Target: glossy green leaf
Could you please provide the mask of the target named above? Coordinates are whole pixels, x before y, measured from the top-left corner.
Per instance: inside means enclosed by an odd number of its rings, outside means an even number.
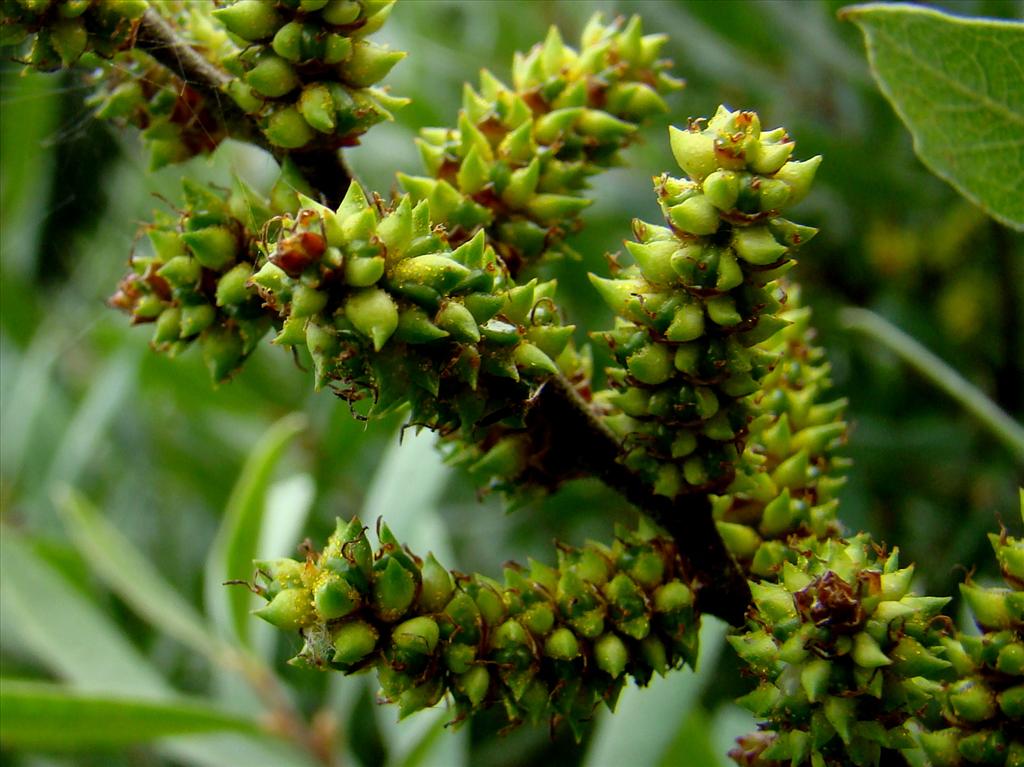
[[[1013,228],[1024,229],[1024,194],[1020,193],[1024,170],[1024,33],[1023,23],[954,17],[928,8],[899,4],[871,4],[846,8],[839,15],[856,23],[864,33],[871,68],[880,87],[913,136],[915,150],[926,166],[995,218]]]
[[[84,694],[59,685],[36,682],[4,680],[0,685],[0,707],[4,711],[0,723],[0,744],[6,747],[56,750],[122,746],[174,735],[227,731],[254,733],[260,731],[257,722],[230,714],[200,703],[184,699],[161,701]]]
[[[252,561],[256,559],[266,507],[266,498],[275,468],[290,441],[307,428],[307,419],[302,413],[292,413],[280,419],[271,426],[251,451],[231,492],[222,522],[207,562],[205,589],[208,611],[229,636],[235,636],[244,647],[249,644],[252,598],[247,589],[238,586],[227,587],[222,584],[229,580],[248,580],[252,574]]]

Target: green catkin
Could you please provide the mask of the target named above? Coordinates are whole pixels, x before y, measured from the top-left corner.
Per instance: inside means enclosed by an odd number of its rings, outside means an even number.
[[[87,78],[96,87],[87,102],[99,118],[112,121],[119,126],[131,125],[140,131],[152,170],[212,152],[234,129],[237,135],[241,125],[227,125],[221,104],[214,102],[160,64],[143,50],[136,47],[118,53],[108,60],[95,57],[94,68]],[[219,62],[235,54],[238,49],[212,15],[213,4],[163,1],[154,9],[170,24],[179,38],[198,53],[212,62]]]
[[[909,725],[916,712],[933,700],[940,681],[951,667],[943,643],[948,637],[947,623],[937,618],[949,598],[916,597],[909,591],[914,568],[899,568],[897,551],[887,554],[879,551],[864,534],[847,540],[836,538],[810,543],[779,568],[777,581],[752,582],[753,603],[746,633],[735,632],[728,640],[760,684],[739,702],[763,721],[761,734],[742,739],[732,755],[740,765],[878,765],[883,753],[914,747],[913,729]]]
[[[733,555],[753,577],[771,577],[788,547],[786,542],[792,535],[822,539],[835,536],[840,531],[837,519],[838,491],[844,485],[847,460],[832,454],[847,436],[843,415],[846,399],[828,399],[830,368],[823,349],[814,344],[809,308],[801,306],[799,287],[786,282],[787,302],[777,318],[789,324],[756,347],[778,358],[775,365],[762,380],[759,391],[747,398],[752,416],[744,452],[737,464],[737,473],[726,494],[714,498],[713,507],[720,533]]]
[[[936,695],[937,703],[923,713],[917,739],[926,756],[935,767],[956,767],[979,764],[1019,767],[1024,764],[1024,540],[1011,537],[1004,533],[989,536],[1007,588],[983,587],[969,582],[961,586],[961,592],[981,632],[977,635],[963,633],[945,639],[946,658],[952,665],[951,672]],[[1024,518],[1024,496],[1022,492],[1021,507]]]
[[[918,597],[909,593],[913,568],[899,568],[895,551],[888,555],[863,534],[846,541],[839,538],[792,537],[773,573],[751,583],[754,599],[746,632],[735,632],[729,640],[761,684],[740,701],[763,721],[759,733],[741,738],[730,755],[742,767],[877,765],[901,751],[915,754],[933,767],[960,767],[979,764],[1020,767],[1024,762],[1024,578],[1024,542],[1004,533],[989,536],[1008,588],[983,588],[967,582],[960,589],[981,633],[954,631],[952,622],[939,612],[950,598]]]
[[[467,576],[445,570],[432,555],[424,561],[404,550],[385,525],[378,530],[380,545],[374,553],[359,519],[339,524],[323,551],[302,563],[292,560],[258,561],[259,591],[268,603],[255,613],[285,631],[300,631],[306,643],[292,663],[351,673],[375,667],[384,698],[396,704],[402,717],[449,698],[455,724],[491,705],[501,706],[510,724],[566,721],[576,735],[601,703],[612,709],[628,677],[645,685],[653,675],[697,661],[699,620],[693,608],[694,596],[673,543],[643,532],[620,532],[611,547],[591,542],[578,549],[560,545],[556,568],[533,561],[529,568],[508,565],[503,584],[480,575]]]
[[[141,51],[133,50],[118,55],[112,63],[101,63],[96,77],[97,89],[87,101],[97,117],[122,125],[131,125],[139,130],[149,157],[149,170],[154,171],[167,165],[187,160],[194,156],[211,153],[228,135],[228,129],[216,107],[212,107],[203,96]]]
[[[405,54],[377,45],[366,38],[382,26],[390,14],[395,0],[336,0],[326,3],[310,3],[297,0],[239,0],[214,11],[213,15],[239,43],[237,52],[220,62],[236,79],[227,86],[228,93],[243,110],[256,118],[270,144],[285,150],[332,150],[357,144],[361,135],[378,122],[392,119],[392,112],[409,101],[389,95],[386,89],[375,86]]]
[[[161,216],[144,228],[151,252],[133,253],[130,273],[122,280],[109,304],[130,314],[133,324],[154,323],[153,347],[173,356],[198,342],[213,380],[219,383],[231,377],[270,329],[276,316],[265,308],[251,280],[258,256],[256,232],[271,218],[271,205],[238,179],[231,193],[219,192],[188,180],[184,181],[184,205],[177,217]]]
[[[610,389],[598,398],[607,411],[606,423],[626,444],[625,464],[645,476],[660,494],[672,497],[685,493],[722,491],[729,486],[753,415],[749,395],[757,392],[778,355],[760,345],[786,324],[778,316],[786,299],[777,278],[794,264],[793,255],[817,231],[783,219],[779,212],[806,195],[820,158],[798,163],[789,159],[795,145],[783,129],[762,132],[757,114],[720,108],[714,119],[693,121],[686,130],[671,129],[672,152],[689,178],[679,179],[664,175],[654,180],[667,227],[634,221],[635,241],[626,244],[637,264],[620,270],[611,280],[591,275],[592,283],[616,315],[616,328],[596,335],[607,344],[617,364],[607,370]]]
[[[29,67],[45,71],[52,71],[75,65],[84,55],[93,53],[107,59],[131,45],[135,23],[148,8],[147,0],[5,0],[0,18],[3,30],[0,45],[16,49],[15,56]]]
[[[316,386],[328,386],[351,402],[372,398],[374,415],[410,403],[410,422],[449,434],[459,430],[462,437],[471,441],[475,425],[482,420],[518,427],[530,395],[540,383],[560,370],[556,362],[567,349],[572,326],[562,326],[556,313],[535,309],[550,306],[556,284],[532,281],[523,285],[514,285],[482,233],[456,248],[449,247],[444,230],[431,225],[427,202],[414,205],[406,195],[390,206],[368,200],[356,182],[335,211],[304,198],[299,212],[281,220],[280,236],[266,246],[266,261],[251,278],[266,305],[279,314],[282,328],[274,342],[284,346],[305,346],[313,358]],[[516,455],[506,455],[507,460],[490,468],[515,475],[521,467]]]
[[[589,177],[619,162],[619,150],[635,140],[639,124],[668,109],[663,96],[683,84],[666,73],[671,62],[658,58],[667,36],[643,34],[639,16],[605,25],[599,13],[588,22],[577,50],[565,44],[554,26],[545,40],[525,54],[515,53],[511,88],[485,70],[478,91],[466,84],[457,129],[425,128],[417,141],[429,177],[399,176],[401,184],[417,200],[429,201],[432,220],[446,225],[453,242],[461,242],[484,226],[490,242],[514,275],[548,254],[570,252],[563,239],[579,225],[578,215],[591,201],[581,196]]]

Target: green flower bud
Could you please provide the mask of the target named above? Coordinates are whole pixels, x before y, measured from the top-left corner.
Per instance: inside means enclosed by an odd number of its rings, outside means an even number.
[[[244,343],[239,331],[231,327],[216,327],[203,334],[201,341],[203,357],[212,378],[216,382],[222,382],[231,376],[238,367],[244,357]]]
[[[368,623],[360,620],[352,620],[341,625],[335,632],[333,641],[334,651],[333,661],[343,666],[353,666],[363,660],[374,651],[379,635],[376,629]]]
[[[216,292],[216,304],[221,307],[236,306],[245,302],[251,295],[248,284],[252,274],[251,264],[239,263],[223,275],[218,282]]]
[[[157,320],[153,338],[153,344],[163,344],[177,340],[181,334],[181,310],[178,308],[169,308],[162,311]]]
[[[1024,684],[1018,684],[999,693],[998,698],[999,709],[1009,718],[1018,720],[1024,717]],[[1021,677],[1019,672],[1010,676]]]
[[[366,289],[352,295],[346,303],[344,308],[346,316],[357,330],[372,341],[376,351],[380,351],[398,327],[398,310],[394,301],[386,291],[378,289]]]
[[[429,617],[419,616],[408,620],[395,627],[391,640],[395,647],[404,651],[429,655],[433,653],[439,641],[440,633],[436,621]]]
[[[327,134],[333,133],[336,127],[336,112],[335,103],[329,88],[322,84],[315,84],[304,87],[298,101],[298,110],[309,125],[319,132]],[[254,71],[250,73],[250,78]]]
[[[451,577],[447,570],[443,568],[433,555],[429,554],[422,570],[422,585],[418,600],[418,604],[424,611],[432,613],[440,612],[450,599],[454,589]]]
[[[822,159],[820,155],[803,162],[791,161],[782,166],[774,175],[775,179],[785,182],[790,188],[788,204],[792,205],[797,203],[806,197]]]
[[[732,245],[738,255],[749,263],[761,266],[771,264],[777,261],[788,251],[787,247],[777,242],[766,227],[751,227],[753,228],[737,229],[734,234]]]
[[[555,375],[559,372],[556,364],[540,348],[529,342],[523,341],[516,346],[513,355],[514,362],[520,371],[527,376],[536,376]]]
[[[212,15],[225,25],[230,32],[249,42],[256,42],[271,37],[281,24],[280,18],[273,4],[258,0],[239,0],[229,6],[213,10]]]
[[[998,710],[995,695],[981,680],[966,679],[953,684],[949,694],[949,702],[957,717],[963,721],[975,723],[991,719],[996,715]]]
[[[315,138],[314,130],[295,107],[286,107],[275,110],[269,117],[264,127],[265,134],[270,142],[275,145],[287,149],[292,149],[304,146]]]
[[[321,17],[329,24],[339,26],[349,25],[358,19],[362,11],[361,4],[356,0],[329,0],[321,12]]]
[[[182,233],[181,237],[184,243],[202,266],[217,271],[225,269],[234,259],[238,250],[238,241],[234,233],[225,226],[209,226],[194,231]]]
[[[256,610],[253,614],[265,620],[283,631],[294,631],[312,624],[316,618],[309,592],[303,588],[282,589],[268,604]]]
[[[203,303],[183,306],[180,313],[180,338],[188,338],[193,337],[211,325],[216,320],[216,312],[210,304]]]
[[[367,87],[383,79],[394,66],[406,56],[405,52],[391,50],[363,40],[358,40],[353,46],[352,52],[348,59],[340,64],[339,73],[342,79],[347,83],[356,87]]]
[[[318,616],[323,619],[330,620],[345,617],[358,608],[362,602],[362,598],[358,590],[345,578],[336,573],[326,572],[313,588],[313,603]]]
[[[1007,607],[1006,591],[991,589],[985,589],[966,584],[960,584],[960,590],[961,594],[969,606],[977,623],[984,628],[990,630],[1014,628],[1014,622]]]
[[[491,684],[490,674],[484,666],[474,666],[466,672],[460,675],[457,686],[460,691],[469,699],[470,705],[474,708],[480,707],[486,697]]]
[[[684,232],[696,235],[709,235],[717,232],[720,222],[719,215],[716,208],[712,204],[704,195],[697,195],[669,208],[668,213],[673,224]]]
[[[268,54],[260,57],[257,64],[246,73],[246,82],[259,93],[270,98],[279,98],[289,93],[299,85],[298,75],[288,61],[278,56]],[[300,96],[300,111],[302,111],[302,100]]]
[[[625,645],[617,635],[609,633],[599,637],[594,646],[594,657],[597,667],[614,678],[619,677],[623,672],[629,659],[629,654]]]
[[[454,301],[447,301],[435,318],[436,325],[446,331],[456,340],[472,343],[479,341],[481,336],[477,322],[472,313],[461,303]]]
[[[390,622],[395,620],[403,615],[415,599],[417,585],[411,573],[400,564],[396,558],[389,557],[386,564],[374,582],[373,589],[373,602],[376,610],[383,620]]]
[[[673,155],[680,168],[691,178],[698,181],[702,180],[718,168],[715,153],[714,140],[702,132],[684,131],[674,127],[670,127],[670,142]]]
[[[569,629],[563,627],[554,631],[546,638],[544,648],[545,655],[557,660],[568,661],[575,659],[580,653],[578,641],[575,636]]]

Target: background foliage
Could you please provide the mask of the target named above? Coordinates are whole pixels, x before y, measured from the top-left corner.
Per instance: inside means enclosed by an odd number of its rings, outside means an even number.
[[[267,542],[323,540],[337,516],[385,516],[400,539],[463,570],[498,573],[505,558],[549,557],[551,539],[608,538],[614,520],[630,518],[621,501],[592,480],[575,483],[533,507],[505,515],[500,498],[480,498],[468,478],[441,465],[426,434],[397,443],[397,421],[362,424],[339,402],[313,392],[288,355],[263,347],[233,383],[212,390],[198,354],[174,363],[147,351],[147,337],[103,306],[132,249],[134,228],[186,174],[227,182],[232,170],[258,181],[270,172],[264,157],[227,144],[213,157],[147,174],[135,143],[90,120],[85,88],[72,75],[20,75],[20,66],[2,65],[0,256],[0,496],[3,524],[0,675],[63,681],[96,700],[129,694],[166,705],[163,725],[228,717],[239,733],[174,737],[126,750],[83,727],[99,751],[36,754],[31,739],[1,758],[13,764],[311,764],[311,751],[330,749],[339,764],[511,765],[553,759],[599,767],[631,761],[640,764],[721,764],[731,739],[752,725],[730,700],[745,689],[728,653],[720,655],[722,625],[707,621],[701,672],[676,674],[640,694],[628,689],[615,717],[599,716],[582,750],[563,735],[524,728],[498,741],[495,722],[483,717],[455,735],[442,730],[443,712],[421,714],[397,728],[394,710],[373,707],[374,690],[366,678],[335,679],[280,664],[295,649],[251,622],[232,618],[246,593],[220,587],[226,562],[274,553]],[[386,82],[415,101],[391,124],[376,128],[349,157],[362,179],[377,190],[391,188],[394,170],[416,171],[420,165],[411,138],[419,127],[453,122],[463,83],[484,66],[506,75],[513,50],[529,48],[555,22],[573,39],[593,10],[643,14],[646,30],[670,33],[669,54],[689,86],[672,101],[674,122],[712,113],[718,103],[758,109],[766,125],[785,124],[800,143],[799,154],[826,156],[801,220],[822,229],[797,269],[854,425],[847,453],[855,462],[843,499],[843,521],[902,547],[909,560],[927,560],[920,587],[933,594],[954,594],[958,565],[991,561],[984,536],[998,516],[1013,521],[1021,468],[989,434],[890,354],[841,328],[836,309],[849,304],[874,308],[932,349],[1019,419],[1024,418],[1024,244],[929,173],[913,154],[910,137],[870,78],[858,29],[835,19],[839,3],[711,2],[401,2],[380,37],[411,53]],[[603,324],[604,312],[585,277],[628,235],[630,217],[656,215],[648,178],[671,166],[663,123],[628,153],[631,165],[598,178],[585,232],[573,242],[584,262],[553,264],[572,317],[581,327]],[[292,706],[310,721],[304,750],[278,737],[246,734],[254,717],[286,733]],[[957,13],[1020,18],[1021,3],[982,0],[946,4]],[[240,631],[251,634],[245,656],[226,649]],[[254,697],[245,678],[265,692]]]

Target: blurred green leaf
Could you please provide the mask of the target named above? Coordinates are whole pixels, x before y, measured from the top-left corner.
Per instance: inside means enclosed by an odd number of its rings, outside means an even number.
[[[916,152],[927,167],[997,219],[1018,229],[1024,229],[1024,196],[1021,192],[1024,162],[1024,23],[958,18],[931,9],[901,4],[871,4],[843,9],[839,16],[857,23],[865,37],[869,60],[878,84],[912,134]]]
[[[36,658],[52,671],[83,691],[151,698],[159,698],[168,694],[170,687],[126,639],[125,634],[108,619],[50,565],[33,552],[29,540],[5,527],[0,538],[0,606],[4,622],[20,636]]]
[[[394,438],[370,483],[361,517],[366,524],[373,525],[378,518],[382,518],[405,544],[421,555],[431,551],[449,567],[455,566],[447,527],[438,507],[441,495],[452,474],[451,467],[447,466],[435,446],[436,436],[428,430],[418,432],[408,429],[399,437]]]
[[[81,494],[68,487],[58,492],[55,502],[64,519],[70,537],[92,568],[110,588],[159,630],[215,661],[232,651],[211,633],[199,613],[174,589],[170,586],[126,537],[105,519],[99,511]]]
[[[62,440],[51,462],[45,485],[48,489],[61,482],[74,484],[91,459],[95,459],[99,441],[130,395],[135,383],[139,356],[139,348],[127,344],[124,349],[111,358],[98,373],[67,427]]]
[[[251,594],[244,588],[223,586],[226,580],[247,579],[251,576],[263,525],[267,494],[275,468],[289,442],[306,429],[308,420],[302,413],[292,413],[275,422],[252,449],[231,492],[221,525],[207,561],[205,587],[207,610],[229,637],[235,637],[244,646],[249,646]]]
[[[32,550],[31,541],[7,527],[0,529],[0,620],[21,639],[40,663],[84,694],[100,697],[113,695],[148,700],[176,699],[179,695],[126,638],[126,634],[111,622],[77,589]],[[222,767],[229,764],[244,764],[248,767],[309,767],[312,763],[293,747],[274,738],[218,734],[174,738],[160,743],[157,748],[176,760],[206,767]]]
[[[966,380],[962,375],[912,337],[876,313],[856,307],[848,307],[841,310],[839,319],[846,328],[863,334],[892,351],[934,385],[953,399],[983,425],[1010,450],[1012,455],[1024,466],[1024,428],[979,389]]]
[[[45,750],[85,749],[122,746],[174,735],[220,731],[259,732],[259,725],[252,720],[236,717],[198,702],[182,699],[157,702],[146,700],[83,694],[58,685],[25,681],[3,680],[0,684],[0,707],[4,711],[0,723],[0,744],[13,748],[37,748]]]
[[[379,517],[419,555],[431,551],[450,568],[455,564],[448,528],[439,509],[440,497],[451,475],[435,445],[436,437],[432,432],[406,430],[401,439],[395,438],[373,476],[362,511],[364,523],[373,524]],[[452,716],[444,707],[423,711],[399,723],[392,707],[382,707],[377,710],[378,725],[388,738],[388,767],[429,767],[442,764],[455,767],[468,763],[469,740],[467,731],[447,732],[445,726]]]
[[[676,767],[682,762],[690,764],[699,764],[705,767],[727,767],[727,763],[722,753],[717,750],[712,738],[714,733],[707,713],[702,706],[698,705],[692,707],[677,729],[675,736],[659,763],[659,767]]]

